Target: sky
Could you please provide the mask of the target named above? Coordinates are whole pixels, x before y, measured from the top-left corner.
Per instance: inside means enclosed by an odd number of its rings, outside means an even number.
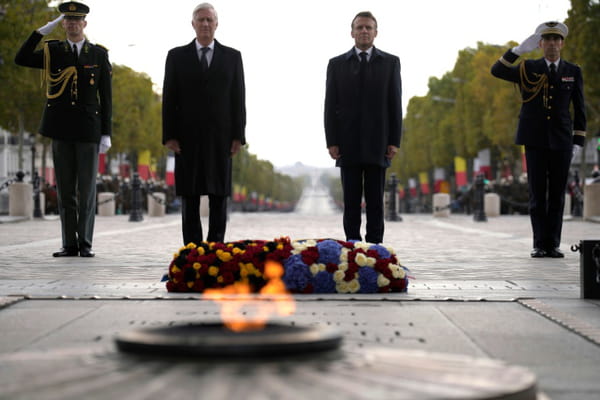
[[[323,110],[326,70],[329,59],[350,50],[354,43],[350,35],[350,24],[357,11],[371,11],[378,20],[378,34],[374,46],[400,57],[403,88],[403,110],[411,97],[427,95],[429,77],[440,77],[453,69],[459,51],[468,47],[477,47],[478,42],[503,45],[510,41],[521,42],[531,34],[540,23],[551,20],[565,21],[571,0],[410,0],[304,0],[300,1],[276,0],[210,0],[218,13],[219,23],[215,36],[220,43],[241,50],[245,70],[247,121],[246,136],[250,152],[278,167],[288,166],[298,162],[315,167],[329,167],[334,165],[327,152],[323,124]],[[161,91],[167,52],[174,47],[190,43],[195,36],[191,23],[193,9],[202,0],[81,0],[90,7],[86,32],[89,41],[108,47],[111,61],[150,75],[157,91]]]

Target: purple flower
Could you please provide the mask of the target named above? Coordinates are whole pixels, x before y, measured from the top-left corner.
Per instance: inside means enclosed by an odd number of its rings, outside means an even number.
[[[317,243],[317,247],[319,254],[318,262],[324,264],[334,263],[335,264],[339,264],[341,251],[342,246],[336,240],[327,239]]]
[[[391,253],[383,246],[379,245],[373,245],[369,247],[369,250],[376,250],[381,258],[389,258],[391,257]]]
[[[319,271],[314,277],[314,293],[336,293],[336,284],[333,279],[333,275],[325,271]]]
[[[358,279],[360,286],[359,293],[376,293],[378,290],[378,283],[377,285],[378,273],[373,268],[369,267],[360,267],[358,271]]]
[[[312,276],[308,267],[302,260],[302,257],[299,253],[288,258],[284,263],[285,273],[283,277],[283,280],[289,291],[303,291],[311,280]]]

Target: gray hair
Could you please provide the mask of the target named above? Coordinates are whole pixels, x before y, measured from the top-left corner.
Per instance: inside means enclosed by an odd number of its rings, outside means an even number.
[[[193,11],[192,17],[195,18],[195,16],[199,10],[203,10],[208,9],[212,10],[214,13],[215,18],[218,22],[218,16],[216,11],[212,5],[213,4],[208,3],[207,1],[196,6]]]

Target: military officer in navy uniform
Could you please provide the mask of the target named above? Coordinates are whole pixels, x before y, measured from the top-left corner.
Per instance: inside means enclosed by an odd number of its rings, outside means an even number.
[[[47,88],[46,93],[47,98],[39,132],[44,136],[51,138],[62,232],[62,249],[54,253],[53,257],[72,256],[93,257],[92,244],[96,204],[96,178],[99,152],[104,152],[110,148],[112,104],[111,66],[106,49],[86,41],[83,31],[87,24],[85,18],[89,11],[88,6],[77,2],[66,2],[59,5],[60,16],[32,33],[17,53],[15,61],[18,65],[42,69]],[[67,36],[65,41],[51,40],[45,41],[41,49],[35,50],[43,37],[51,32],[58,24],[62,24]]]
[[[520,88],[522,103],[516,137],[516,144],[525,146],[529,193],[529,208],[533,234],[533,244],[532,257],[547,257],[560,258],[565,256],[558,246],[560,246],[565,193],[570,165],[573,157],[581,148],[585,142],[586,121],[582,73],[580,68],[576,65],[561,59],[560,53],[568,33],[567,25],[559,22],[545,22],[538,26],[534,34],[517,46],[507,51],[491,68],[491,72],[494,76],[518,84]],[[517,65],[512,65],[521,55],[532,51],[539,47],[543,52],[543,58],[522,61]],[[569,108],[573,105],[573,116]]]

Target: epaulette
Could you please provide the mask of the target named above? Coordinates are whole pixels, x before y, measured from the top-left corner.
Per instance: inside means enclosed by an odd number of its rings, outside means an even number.
[[[104,46],[100,44],[97,44],[96,42],[95,46],[99,47],[104,50],[108,52],[109,51],[108,48],[107,48]]]
[[[51,44],[60,42],[60,40],[54,39],[47,39],[49,40],[45,40],[45,43]]]

